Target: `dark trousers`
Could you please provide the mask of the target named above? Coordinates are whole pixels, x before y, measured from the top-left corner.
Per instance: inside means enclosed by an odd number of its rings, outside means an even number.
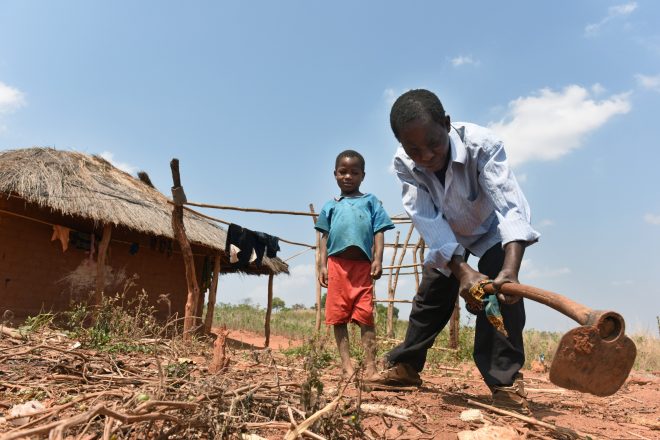
[[[437,336],[450,319],[458,294],[459,282],[453,275],[447,277],[435,270],[424,267],[418,292],[414,298],[405,340],[386,355],[390,363],[408,363],[420,373],[424,367],[428,350],[433,344]],[[476,319],[473,358],[487,385],[492,386],[500,385],[507,386],[512,384],[515,376],[525,362],[522,333],[525,323],[525,313],[523,299],[512,305],[500,304],[501,311],[509,337],[504,337],[489,323],[483,310],[477,314]],[[488,250],[478,262],[478,271],[494,280],[503,266],[504,252],[500,243]]]

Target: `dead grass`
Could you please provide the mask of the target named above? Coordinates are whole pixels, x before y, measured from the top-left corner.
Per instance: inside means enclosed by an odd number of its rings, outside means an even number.
[[[660,371],[660,340],[649,333],[641,333],[630,336],[637,347],[637,357],[633,368],[638,370],[649,371]]]
[[[472,360],[472,349],[474,337],[474,325],[461,326],[458,351],[448,350],[449,342],[449,331],[447,327],[440,333],[428,355],[427,364],[430,368]],[[265,309],[249,304],[232,305],[228,304],[220,304],[216,309],[215,324],[225,324],[229,329],[244,330],[260,333],[264,332]],[[272,314],[271,327],[272,333],[294,339],[305,340],[315,333],[315,311],[311,309],[297,310],[286,309]],[[532,361],[544,361],[549,365],[563,333],[527,329],[523,334],[526,352],[526,365],[531,365]],[[634,368],[643,371],[660,371],[660,340],[649,333],[630,335],[637,347],[638,353]],[[385,333],[385,318],[380,316],[377,320],[378,353],[382,355],[397,344],[405,335],[408,321],[396,320],[394,324],[395,340],[390,340],[383,337]],[[351,331],[352,353],[358,357],[360,353],[359,340],[359,332]]]

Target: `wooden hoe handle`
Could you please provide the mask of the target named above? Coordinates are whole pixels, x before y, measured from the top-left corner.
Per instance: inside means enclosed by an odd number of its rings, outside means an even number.
[[[596,311],[574,301],[562,295],[549,291],[524,284],[506,283],[500,289],[501,293],[514,296],[520,296],[540,303],[552,308],[561,313],[569,317],[582,325],[592,325],[598,327],[603,338],[610,340],[618,339],[625,332],[625,323],[621,315],[612,311]],[[495,293],[495,289],[491,283],[484,286],[485,292],[490,294]]]

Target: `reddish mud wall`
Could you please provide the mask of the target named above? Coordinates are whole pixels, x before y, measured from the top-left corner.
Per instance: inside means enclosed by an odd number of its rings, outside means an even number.
[[[64,253],[60,241],[51,241],[53,230],[52,224],[63,225],[79,232],[94,233],[100,238],[103,225],[94,223],[88,220],[69,217],[42,209],[15,198],[7,199],[5,195],[0,201],[0,209],[42,221],[35,221],[0,212],[0,316],[8,309],[18,318],[37,314],[42,311],[62,311],[70,308],[71,303],[86,300],[94,287],[84,283],[87,277],[80,275],[94,276],[96,268],[96,254],[91,260],[89,251],[70,246]],[[111,282],[105,289],[105,295],[126,291],[128,299],[144,290],[148,296],[150,305],[156,307],[158,318],[165,319],[169,312],[183,316],[187,293],[184,263],[176,241],[153,237],[113,226],[106,264],[106,276]],[[205,253],[211,252],[203,248],[193,247],[197,277],[200,284]],[[161,295],[168,295],[170,306],[164,301],[158,301]],[[131,245],[135,249],[137,243],[138,251],[131,255]]]

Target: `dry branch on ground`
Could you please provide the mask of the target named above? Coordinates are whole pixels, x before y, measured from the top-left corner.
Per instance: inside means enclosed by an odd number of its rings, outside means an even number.
[[[659,385],[657,377],[651,374],[634,375],[619,393],[608,398],[597,398],[554,388],[543,375],[526,375],[534,416],[526,419],[488,407],[485,386],[471,376],[469,364],[448,368],[438,375],[424,375],[425,383],[420,389],[393,391],[362,391],[353,384],[346,387],[337,383],[336,368],[323,370],[315,366],[313,349],[306,353],[307,357],[289,358],[270,350],[236,349],[217,342],[216,353],[223,353],[219,373],[212,374],[213,340],[194,340],[192,345],[182,345],[179,340],[143,339],[149,349],[142,352],[114,353],[80,348],[63,334],[46,331],[26,338],[0,337],[0,408],[6,417],[0,420],[0,440],[31,438],[165,439],[216,438],[281,438],[285,436],[320,439],[421,439],[448,438],[462,431],[475,431],[485,426],[511,427],[523,438],[645,438],[657,438]],[[45,408],[25,417],[7,417],[14,405],[32,400],[40,401]],[[482,418],[462,420],[459,413],[471,406],[469,400],[481,401]]]

